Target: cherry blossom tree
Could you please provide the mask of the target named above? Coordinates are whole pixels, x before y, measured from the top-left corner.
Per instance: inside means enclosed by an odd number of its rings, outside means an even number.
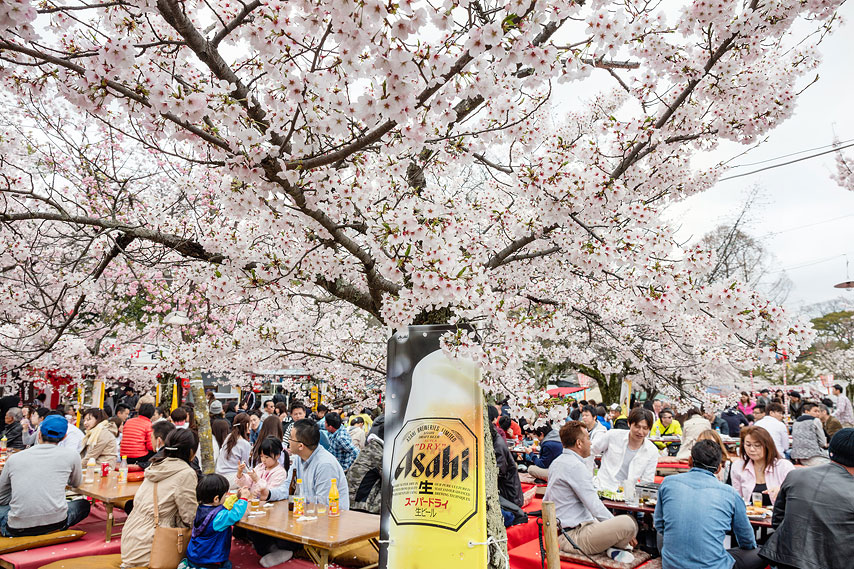
[[[480,336],[448,335],[446,348],[481,361],[490,387],[516,393],[526,391],[523,364],[549,348],[550,357],[594,363],[590,334],[648,382],[670,381],[673,363],[699,369],[725,358],[745,362],[768,361],[776,348],[795,352],[809,341],[808,327],[739,281],[701,284],[715,262],[711,250],[680,247],[659,214],[665,204],[710,187],[724,169],[693,169],[691,158],[722,140],[751,143],[791,115],[804,76],[816,70],[818,43],[833,24],[840,1],[773,2],[697,1],[684,5],[545,0],[400,2],[119,0],[95,3],[15,0],[0,5],[0,77],[7,95],[3,120],[2,291],[0,356],[7,370],[26,365],[98,366],[99,375],[124,375],[130,350],[141,342],[170,347],[161,368],[228,370],[239,383],[261,363],[302,361],[328,376],[359,382],[384,370],[384,338],[411,323],[468,322]],[[189,326],[163,327],[162,316],[178,307],[191,315]],[[576,110],[565,103],[572,92],[589,90],[588,104]],[[157,369],[129,372],[148,382]]]

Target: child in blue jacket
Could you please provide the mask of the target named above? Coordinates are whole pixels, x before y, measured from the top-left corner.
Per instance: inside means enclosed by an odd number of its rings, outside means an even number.
[[[242,488],[236,496],[226,497],[229,487],[229,482],[224,476],[217,474],[207,474],[198,483],[196,493],[199,504],[187,550],[187,557],[179,564],[178,569],[231,569],[232,565],[229,560],[232,536],[232,526],[242,518],[247,509],[250,494],[248,489]]]

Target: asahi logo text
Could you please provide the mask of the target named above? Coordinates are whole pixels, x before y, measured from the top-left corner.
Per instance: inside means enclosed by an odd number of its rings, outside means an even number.
[[[464,448],[459,455],[452,456],[451,447],[435,443],[416,443],[411,445],[397,466],[394,475],[394,479],[411,477],[416,478],[425,477],[455,480],[459,475],[461,483],[470,476],[470,457],[471,453],[469,448]]]

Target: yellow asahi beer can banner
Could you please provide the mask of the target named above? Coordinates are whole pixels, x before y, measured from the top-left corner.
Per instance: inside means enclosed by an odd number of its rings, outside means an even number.
[[[484,488],[483,443],[482,439],[484,402],[479,383],[481,370],[470,361],[449,359],[439,349],[439,339],[444,332],[458,330],[449,326],[411,326],[407,334],[397,335],[389,341],[389,368],[386,404],[380,568],[391,569],[482,569],[487,564],[486,504]]]

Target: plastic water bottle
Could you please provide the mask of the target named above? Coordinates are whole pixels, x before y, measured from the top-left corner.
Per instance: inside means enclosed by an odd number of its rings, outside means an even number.
[[[331,486],[328,498],[328,516],[335,517],[340,514],[339,504],[340,498],[337,483],[337,479],[333,478],[331,480]]]
[[[6,453],[7,449],[7,443],[8,439],[4,434],[3,436],[0,440],[0,452]]]
[[[97,467],[94,458],[89,458],[87,464],[86,472],[84,479],[84,483],[94,483],[95,479],[95,475]]]
[[[122,484],[127,483],[128,479],[128,465],[126,456],[122,456],[121,462],[119,466],[118,473],[118,483]]]
[[[299,518],[304,516],[305,512],[305,496],[303,495],[302,484],[302,479],[297,479],[296,488],[294,498],[294,507],[293,511],[295,517]]]

